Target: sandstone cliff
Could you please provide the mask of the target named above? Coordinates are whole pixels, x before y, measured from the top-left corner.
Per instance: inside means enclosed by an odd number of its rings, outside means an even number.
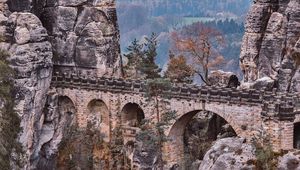
[[[20,168],[25,169],[45,168],[54,169],[58,159],[57,156],[60,144],[69,132],[71,127],[76,125],[73,120],[75,110],[66,99],[58,97],[55,92],[50,90],[51,79],[53,70],[58,71],[56,66],[60,66],[60,69],[67,70],[72,70],[78,73],[87,75],[91,74],[99,76],[120,76],[121,72],[120,62],[119,37],[114,0],[52,0],[48,1],[44,0],[2,0],[0,3],[0,29],[1,37],[0,48],[8,52],[10,67],[14,69],[16,76],[14,82],[14,87],[16,92],[15,99],[15,109],[21,120],[20,125],[14,125],[22,128],[18,141],[22,144],[24,153],[21,155],[23,164]],[[93,149],[96,153],[100,151]]]
[[[54,57],[53,61],[55,65],[59,65],[63,69],[73,69],[74,71],[78,71],[96,75],[97,76],[117,76],[120,72],[120,60],[119,33],[116,20],[116,10],[114,0],[92,0],[94,1],[82,0],[71,1],[69,0],[60,0],[56,1],[48,1],[42,5],[40,4],[38,9],[43,9],[36,12],[47,29],[53,46],[53,51]]]
[[[5,40],[1,45],[3,49],[7,50],[10,56],[9,59],[11,67],[15,70],[16,77],[15,78],[15,88],[16,92],[15,101],[16,106],[15,108],[21,119],[21,124],[22,132],[19,139],[24,147],[25,157],[24,161],[27,162],[30,160],[36,146],[36,142],[40,132],[43,115],[42,111],[44,107],[47,92],[50,86],[52,71],[52,48],[50,43],[47,39],[47,32],[38,18],[34,15],[30,13],[22,13],[14,12],[7,18],[3,16],[1,24],[6,29],[2,29]]]
[[[48,40],[52,43],[53,59],[54,65],[58,65],[65,70],[71,70],[87,74],[93,74],[99,76],[121,76],[120,59],[119,32],[117,23],[115,1],[113,0],[52,0],[48,1],[44,0],[5,0],[6,4],[5,8],[8,8],[10,12],[28,12],[32,13],[38,17],[47,31],[48,35]]]
[[[108,167],[107,145],[96,142],[103,140],[99,131],[86,131],[86,129],[77,129],[75,115],[76,109],[69,98],[57,95],[50,87],[52,73],[59,70],[64,71],[70,70],[87,75],[92,74],[98,76],[121,76],[120,63],[119,37],[114,0],[0,0],[0,32],[4,39],[0,44],[1,49],[8,51],[9,55],[10,66],[15,70],[16,74],[14,85],[16,93],[15,98],[15,109],[21,119],[21,123],[15,126],[23,128],[18,139],[22,144],[24,153],[22,157],[23,165],[21,169],[58,169],[94,167]],[[282,91],[300,92],[300,86],[299,60],[300,54],[300,4],[299,0],[256,0],[248,16],[241,54],[241,67],[244,73],[244,83],[256,87],[278,88]],[[219,146],[213,147],[206,157],[208,164],[201,167],[219,167],[213,161],[209,160],[209,156],[218,160],[221,165],[225,159],[237,161],[236,167],[240,168],[247,159],[238,159],[232,158],[234,153],[239,150],[239,145],[243,148],[243,141],[237,140],[234,146],[223,147],[219,141]],[[0,151],[4,150],[2,144],[10,141],[2,142],[4,138],[0,132]],[[143,156],[138,155],[137,161],[142,160]],[[4,108],[0,97],[0,109]],[[0,124],[3,113],[0,112]],[[247,151],[241,153],[250,155]],[[230,145],[230,141],[223,140]],[[13,164],[15,170],[18,166]],[[224,167],[229,167],[228,162]],[[225,148],[230,149],[228,153]],[[137,150],[138,154],[143,153]]]
[[[281,91],[299,92],[300,88],[299,61],[300,57],[299,53],[300,51],[299,47],[300,39],[300,0],[255,0],[250,11],[249,11],[245,27],[246,27],[246,32],[244,36],[243,41],[240,58],[241,68],[244,74],[244,83],[253,86],[257,81],[268,80],[263,83],[263,86],[269,86],[277,88]]]

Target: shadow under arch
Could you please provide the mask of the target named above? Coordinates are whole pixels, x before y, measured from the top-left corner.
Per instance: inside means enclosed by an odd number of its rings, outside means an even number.
[[[293,132],[293,148],[296,149],[300,149],[300,122],[296,122],[292,125],[294,125]]]
[[[142,122],[145,117],[144,111],[142,109],[138,104],[134,103],[127,103],[122,109],[121,113],[121,117],[122,125],[123,125],[131,127],[138,127],[140,126]]]
[[[61,118],[66,118],[66,124],[70,124],[75,116],[77,112],[77,110],[73,101],[67,96],[58,96],[57,102],[58,110],[59,114]]]
[[[110,132],[110,113],[108,108],[106,104],[102,100],[98,99],[94,99],[90,101],[87,106],[87,124],[88,128],[93,128],[91,129],[99,130],[104,136],[105,140],[109,140]]]
[[[58,96],[58,107],[60,111],[68,112],[72,112],[70,113],[74,114],[78,111],[77,110],[74,103],[71,98],[70,98],[67,96]]]
[[[173,166],[179,166],[180,168],[184,168],[185,164],[184,157],[185,159],[184,136],[185,130],[189,122],[199,113],[203,111],[204,110],[194,110],[183,115],[177,119],[176,120],[171,127],[169,132],[167,135],[169,140],[166,143],[165,148],[167,151],[165,157],[167,161],[167,165],[169,168]],[[232,122],[230,122],[223,117],[223,116],[213,112],[205,110],[207,112],[213,113],[214,117],[215,115],[221,118],[227,123],[230,125],[236,136],[238,136],[237,131],[234,127],[236,125],[232,125]]]

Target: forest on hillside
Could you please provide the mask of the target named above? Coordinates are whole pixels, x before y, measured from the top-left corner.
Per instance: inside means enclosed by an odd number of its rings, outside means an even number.
[[[248,9],[252,1],[253,0],[123,0],[119,3],[130,4],[145,5],[153,16],[159,16],[168,14],[171,15],[197,16],[214,16],[221,12],[224,13],[224,12],[231,13],[238,16],[244,15]]]
[[[169,52],[171,49],[171,45],[170,34],[192,24],[199,22],[216,29],[222,33],[227,44],[219,50],[229,64],[223,68],[224,70],[238,72],[239,68],[238,57],[239,57],[241,41],[244,31],[244,20],[252,0],[167,0],[121,0],[117,2],[118,22],[121,34],[121,47],[123,55],[127,52],[127,48],[134,39],[140,40],[154,32],[158,34],[158,52],[157,63],[164,69],[168,60]]]

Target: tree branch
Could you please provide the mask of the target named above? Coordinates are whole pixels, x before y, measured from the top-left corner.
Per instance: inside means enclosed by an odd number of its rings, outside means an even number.
[[[197,72],[197,73],[200,77],[201,79],[206,85],[211,86],[211,84],[207,82],[209,81],[205,80],[201,73]]]

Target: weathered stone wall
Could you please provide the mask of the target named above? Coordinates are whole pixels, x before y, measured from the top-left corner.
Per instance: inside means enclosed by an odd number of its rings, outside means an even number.
[[[187,124],[193,117],[197,113],[202,110],[209,111],[218,115],[225,119],[228,123],[234,130],[238,136],[247,139],[248,143],[254,135],[257,134],[262,124],[261,111],[262,111],[260,106],[234,105],[229,105],[226,103],[213,102],[203,103],[200,101],[185,101],[176,102],[171,99],[171,108],[176,108],[177,114],[178,112],[178,117],[170,129],[166,132],[172,140],[168,143],[165,149],[166,156],[166,160],[168,160],[168,166],[171,166],[175,164],[183,165],[184,155],[184,149],[183,136],[184,130]],[[186,109],[180,109],[184,107]]]
[[[300,7],[300,2],[297,0],[288,0],[284,1],[272,0],[267,1],[263,0],[255,0],[249,13],[246,22],[246,32],[243,39],[242,47],[240,56],[241,68],[244,73],[244,83],[254,83],[258,80],[268,76],[273,82],[266,83],[274,87],[271,88],[277,87],[281,91],[300,92],[299,83],[299,51],[300,25],[300,17],[299,13]],[[266,84],[262,84],[262,86],[266,86]]]

